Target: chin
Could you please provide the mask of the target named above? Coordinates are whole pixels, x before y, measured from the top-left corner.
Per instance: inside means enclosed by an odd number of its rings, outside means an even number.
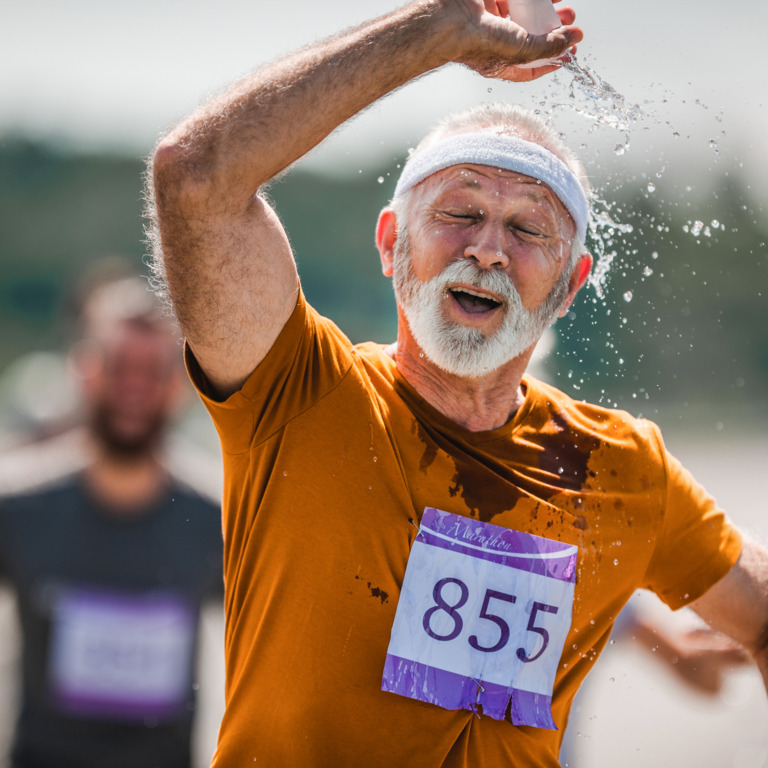
[[[445,372],[461,378],[478,379],[498,371],[520,355],[525,349],[519,350],[514,346],[510,346],[498,333],[486,338],[480,331],[459,325],[455,325],[448,328],[436,338],[426,334],[415,335],[416,340],[427,358],[436,366]]]

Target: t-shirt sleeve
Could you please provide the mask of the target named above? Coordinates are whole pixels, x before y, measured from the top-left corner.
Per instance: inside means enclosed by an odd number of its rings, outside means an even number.
[[[716,502],[682,465],[663,445],[658,429],[654,427],[654,433],[665,464],[667,486],[664,517],[654,553],[646,573],[646,587],[655,592],[670,608],[677,609],[697,599],[730,571],[741,553],[742,536]]]
[[[294,311],[267,355],[239,390],[222,402],[214,399],[207,381],[189,346],[185,344],[185,359],[189,375],[218,431],[223,452],[233,454],[246,452],[254,443],[260,443],[310,407],[336,387],[350,369],[353,355],[351,342],[331,321],[319,315],[306,301],[301,291]]]

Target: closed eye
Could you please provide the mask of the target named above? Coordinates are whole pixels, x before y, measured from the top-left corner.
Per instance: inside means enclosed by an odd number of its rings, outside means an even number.
[[[470,212],[460,211],[447,211],[443,214],[449,218],[469,221],[473,221],[479,218],[478,214]]]
[[[514,224],[510,226],[512,230],[523,235],[536,238],[544,238],[548,236],[536,229],[529,228],[523,225],[514,225]]]

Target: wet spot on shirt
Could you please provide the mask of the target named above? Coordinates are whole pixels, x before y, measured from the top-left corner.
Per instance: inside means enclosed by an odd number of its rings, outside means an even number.
[[[378,587],[373,586],[370,581],[366,581],[366,587],[370,590],[371,596],[380,600],[381,604],[387,603],[389,596],[388,592],[382,590]],[[355,580],[365,581],[359,575],[355,575]]]
[[[522,495],[521,491],[504,479],[493,473],[485,466],[467,457],[457,455],[453,457],[456,471],[452,479],[453,483],[447,490],[452,497],[461,497],[468,509],[470,516],[487,523],[498,514],[512,509]]]
[[[414,420],[412,429],[413,434],[417,435],[419,439],[424,445],[424,451],[420,460],[419,468],[421,472],[426,473],[434,461],[437,455],[438,447],[418,420]]]
[[[574,516],[573,523],[572,523],[574,527],[580,530],[587,530],[589,526],[586,517],[583,515],[579,514]]]
[[[559,490],[579,490],[583,488],[588,476],[588,463],[593,451],[601,446],[599,438],[574,429],[563,414],[553,413],[550,421],[540,433],[540,443],[543,449],[538,458],[539,467],[559,478],[556,484]]]

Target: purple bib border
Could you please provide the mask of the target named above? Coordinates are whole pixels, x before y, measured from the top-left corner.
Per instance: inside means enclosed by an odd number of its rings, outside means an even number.
[[[424,511],[417,539],[426,544],[465,554],[537,574],[572,583],[576,582],[576,563],[577,557],[574,545],[544,538],[533,534],[524,533],[442,511],[428,506]]]
[[[91,696],[54,689],[53,696],[57,707],[70,716],[82,716],[98,719],[109,719],[129,721],[140,721],[151,719],[166,721],[177,717],[186,707],[185,697],[176,697],[172,700],[168,699],[149,701],[147,699],[132,701],[117,698],[113,695],[111,700],[104,696]]]
[[[534,693],[470,678],[451,672],[392,655],[387,653],[382,684],[382,690],[451,710],[464,709],[499,720],[505,720],[509,708],[513,725],[523,725],[558,731],[551,714],[551,696]]]

